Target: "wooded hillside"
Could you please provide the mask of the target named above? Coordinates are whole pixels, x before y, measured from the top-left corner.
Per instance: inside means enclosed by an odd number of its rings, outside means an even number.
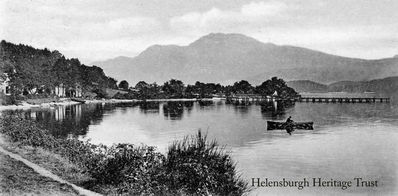
[[[3,81],[8,77],[9,79],[9,84],[12,95],[26,95],[37,94],[50,95],[54,93],[54,88],[62,84],[66,89],[76,88],[77,85],[81,88],[83,93],[104,91],[107,88],[117,88],[116,84],[116,80],[110,77],[106,76],[101,68],[94,66],[87,66],[79,62],[79,60],[74,58],[70,59],[65,58],[59,51],[51,51],[46,48],[44,49],[37,49],[30,46],[20,44],[18,45],[3,40],[1,41],[0,56],[0,68]]]

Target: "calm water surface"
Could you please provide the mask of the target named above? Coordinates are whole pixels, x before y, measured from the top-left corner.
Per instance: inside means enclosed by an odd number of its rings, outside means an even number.
[[[343,190],[338,187],[305,187],[302,191],[295,188],[259,188],[252,190],[251,195],[277,194],[282,195],[290,194],[297,195],[336,194],[351,194],[355,195],[370,194],[394,195],[398,194],[398,152],[398,105],[391,103],[332,104],[320,103],[297,103],[292,106],[282,106],[272,102],[262,106],[254,104],[247,106],[238,106],[226,104],[222,101],[214,101],[209,103],[187,102],[170,102],[131,104],[89,104],[43,109],[20,111],[3,111],[3,115],[10,113],[22,113],[25,117],[37,120],[58,135],[65,137],[78,137],[82,139],[89,139],[94,143],[113,144],[111,143],[125,142],[137,144],[141,143],[157,146],[159,151],[165,152],[168,146],[173,140],[180,139],[189,134],[194,134],[200,129],[208,133],[210,138],[215,138],[231,152],[243,177],[250,182],[252,178],[268,178],[272,180],[281,180],[285,178],[291,180],[301,180],[306,177],[312,184],[312,178],[318,178],[351,181],[356,177],[378,181],[378,187],[353,187]],[[266,120],[285,120],[289,115],[296,121],[314,121],[315,130],[310,131],[296,130],[291,137],[284,130],[266,131]]]

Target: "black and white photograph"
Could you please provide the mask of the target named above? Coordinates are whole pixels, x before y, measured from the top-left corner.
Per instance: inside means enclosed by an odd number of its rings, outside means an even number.
[[[398,0],[110,0],[0,0],[0,196],[30,195],[37,196],[114,195],[191,196],[358,195],[398,195]]]

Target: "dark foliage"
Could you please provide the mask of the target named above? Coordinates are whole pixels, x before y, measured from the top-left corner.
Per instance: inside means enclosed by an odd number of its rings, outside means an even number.
[[[291,99],[295,98],[299,95],[294,89],[287,86],[284,80],[276,77],[274,77],[270,79],[272,80],[268,80],[264,82],[260,85],[255,88],[255,92],[258,94],[265,95],[271,95],[275,92],[277,92],[278,96],[284,99]]]
[[[251,84],[247,81],[246,80],[242,80],[238,82],[235,82],[233,86],[232,87],[232,92],[239,94],[249,94],[253,93],[253,88]]]
[[[52,92],[55,86],[62,84],[67,88],[74,88],[78,85],[82,86],[83,91],[91,91],[97,89],[116,88],[116,80],[106,76],[101,68],[94,66],[90,67],[80,63],[79,59],[66,59],[62,54],[57,51],[50,51],[47,49],[36,49],[30,46],[20,44],[19,46],[2,40],[1,45],[0,59],[1,61],[1,70],[8,75],[12,95],[46,93],[48,94]]]
[[[44,130],[37,126],[35,122],[22,119],[22,118],[6,117],[1,119],[1,133],[7,135],[9,139],[13,142],[19,142],[23,145],[26,145],[36,147],[42,147],[48,149],[58,147],[59,143],[54,140],[53,136],[49,134],[46,130]]]
[[[187,97],[188,97],[209,98],[216,94],[223,94],[224,88],[223,86],[219,84],[209,83],[203,83],[198,81],[193,85],[188,85],[185,90],[185,93]]]
[[[230,156],[224,152],[215,141],[209,142],[207,140],[207,135],[202,135],[200,130],[197,135],[193,137],[186,137],[181,141],[174,142],[169,148],[165,164],[166,168],[166,174],[168,185],[172,190],[182,189],[189,194],[212,195],[242,195],[247,189],[247,184],[237,176],[234,162],[232,161]]]
[[[128,90],[129,86],[129,84],[126,80],[122,80],[119,84],[118,86],[119,88],[124,90]]]
[[[185,86],[183,82],[179,80],[173,79],[164,83],[161,87],[155,83],[151,84],[141,81],[136,84],[135,88],[130,90],[128,94],[117,94],[112,98],[125,99],[152,99],[183,98],[211,98],[215,96],[229,96],[232,94],[256,94],[264,96],[268,96],[273,95],[276,90],[279,97],[283,99],[291,99],[296,98],[299,94],[294,89],[287,86],[284,80],[274,77],[273,78],[262,83],[261,85],[254,87],[247,81],[243,80],[235,82],[233,86],[223,86],[219,84],[211,83],[203,83],[198,81],[193,85],[189,85]]]
[[[184,97],[184,85],[182,81],[174,79],[170,79],[172,80],[165,82],[163,86],[162,87],[163,92],[168,95],[171,97],[169,98],[179,98]]]
[[[97,88],[92,91],[92,92],[96,93],[96,98],[108,98],[107,94],[105,89],[101,88]]]

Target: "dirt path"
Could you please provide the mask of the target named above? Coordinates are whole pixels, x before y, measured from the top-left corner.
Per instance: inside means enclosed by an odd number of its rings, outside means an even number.
[[[18,155],[14,153],[12,153],[6,150],[0,146],[0,153],[7,155],[13,159],[23,162],[25,165],[31,168],[36,172],[41,175],[49,178],[60,183],[69,185],[70,186],[81,195],[94,196],[100,195],[100,194],[93,192],[77,186],[62,179],[55,175],[49,171],[38,165],[29,161]]]

